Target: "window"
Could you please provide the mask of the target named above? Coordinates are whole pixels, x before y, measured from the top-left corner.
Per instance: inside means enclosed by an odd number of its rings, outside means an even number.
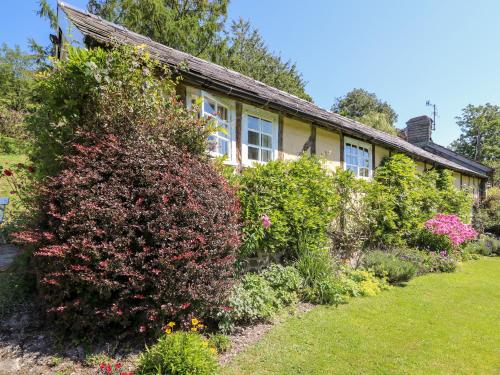
[[[243,161],[248,164],[255,162],[259,162],[264,163],[275,159],[277,150],[277,116],[271,113],[248,106],[244,106],[243,119],[243,143],[242,147],[243,155]]]
[[[190,108],[197,104],[200,106],[200,115],[215,121],[219,130],[215,133],[209,136],[208,140],[209,146],[209,151],[211,155],[216,157],[223,156],[227,157],[226,163],[236,163],[235,131],[233,123],[235,118],[234,111],[234,102],[217,97],[200,90],[196,90],[192,88],[188,88],[188,94],[191,98],[189,105]]]
[[[370,145],[363,142],[352,139],[346,138],[344,147],[345,155],[345,166],[346,170],[351,170],[356,176],[360,177],[369,178],[371,175],[371,149]]]
[[[208,137],[210,151],[211,151],[220,156],[230,156],[231,131],[230,127],[228,113],[228,108],[214,100],[204,96],[203,100],[202,111],[202,115],[215,120],[220,130]]]
[[[273,152],[272,141],[273,125],[270,121],[250,115],[248,117],[248,160],[267,162],[273,160]]]

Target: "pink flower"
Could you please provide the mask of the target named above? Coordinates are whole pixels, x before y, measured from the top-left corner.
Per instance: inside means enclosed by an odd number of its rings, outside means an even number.
[[[269,217],[265,214],[261,217],[262,224],[265,229],[267,229],[271,226],[271,222]]]
[[[146,331],[146,327],[143,325],[142,324],[139,328],[139,332],[144,333]]]
[[[429,220],[425,223],[425,227],[434,234],[445,235],[449,238],[454,246],[458,246],[465,241],[474,239],[477,235],[477,233],[470,225],[462,223],[460,219],[455,215],[437,214],[434,218]]]

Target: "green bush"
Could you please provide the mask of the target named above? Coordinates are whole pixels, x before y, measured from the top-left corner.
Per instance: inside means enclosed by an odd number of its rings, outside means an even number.
[[[299,272],[295,267],[289,266],[285,267],[275,264],[263,271],[261,275],[268,283],[275,293],[276,297],[280,304],[285,305],[290,305],[298,301],[298,294],[301,288],[303,280]]]
[[[346,269],[342,275],[342,281],[344,285],[346,294],[352,297],[365,296],[373,296],[379,294],[384,290],[386,290],[390,287],[385,278],[376,277],[373,271],[357,269],[359,270]]]
[[[491,256],[492,254],[492,248],[488,247],[483,241],[477,240],[479,241],[475,241],[467,243],[463,251],[470,254],[477,254],[485,256]]]
[[[309,302],[320,304],[335,305],[344,302],[343,293],[343,288],[335,274],[336,268],[328,252],[324,250],[311,250],[307,251],[303,251],[296,262],[295,266],[302,276],[304,281],[302,294],[304,299]]]
[[[432,265],[429,258],[430,258],[429,251],[425,250],[419,250],[418,248],[410,247],[399,247],[390,249],[390,253],[402,260],[411,262],[416,268],[416,274],[421,275],[432,272]]]
[[[372,271],[377,276],[382,278],[387,277],[387,279],[390,283],[395,284],[406,282],[415,276],[417,269],[415,265],[408,261],[402,260],[391,254],[380,251],[373,251],[366,254],[362,259],[362,263],[363,267]]]
[[[210,347],[208,341],[199,334],[194,332],[174,332],[176,333],[162,335],[157,343],[147,349],[139,356],[137,373],[145,375],[154,375],[158,374],[167,375],[211,375],[216,374],[218,366],[215,353],[215,349]]]
[[[28,129],[34,141],[30,157],[35,162],[39,176],[54,175],[60,171],[65,156],[73,154],[75,144],[92,144],[101,137],[106,138],[110,135],[135,137],[136,129],[157,129],[161,137],[193,154],[201,155],[205,153],[208,135],[213,131],[214,126],[206,126],[206,121],[198,120],[194,112],[185,110],[182,103],[176,99],[175,82],[166,68],[139,47],[123,46],[107,50],[99,48],[86,49],[80,48],[70,48],[66,59],[54,62],[53,68],[45,71],[38,76],[35,84],[34,97],[37,103],[35,111],[28,117]]]
[[[455,256],[451,254],[447,255],[442,255],[438,253],[434,252],[429,253],[428,263],[430,268],[430,272],[454,272],[456,269],[458,261]]]
[[[397,154],[385,159],[375,172],[374,181],[367,185],[367,190],[364,198],[370,211],[369,216],[373,219],[371,237],[368,243],[373,247],[388,247],[405,245],[407,241],[411,242],[416,237],[424,222],[433,217],[437,213],[454,214],[459,216],[464,222],[468,222],[473,202],[471,194],[454,187],[451,172],[444,170],[434,170],[422,172],[417,171],[415,162],[406,155]]]
[[[221,313],[219,327],[225,332],[231,331],[234,327],[234,323],[241,323],[246,324],[271,318],[279,309],[297,302],[298,300],[298,294],[302,281],[299,272],[290,266],[286,267],[278,265],[274,265],[259,274],[248,273],[244,275],[240,282],[234,286],[228,301],[226,310]]]
[[[337,208],[338,215],[334,219],[331,226],[328,231],[331,242],[331,252],[337,257],[344,259],[350,259],[359,254],[363,247],[365,241],[369,238],[372,225],[370,213],[367,206],[367,201],[360,198],[366,190],[367,182],[361,179],[356,178],[351,171],[342,171],[338,170],[334,175],[333,180],[334,187],[339,198]]]
[[[245,169],[240,176],[233,179],[239,188],[238,194],[240,198],[244,225],[243,230],[243,244],[241,250],[241,257],[253,256],[259,254],[284,254],[286,258],[291,259],[295,258],[301,247],[313,247],[324,244],[326,240],[326,231],[336,213],[335,210],[336,196],[332,181],[332,177],[324,167],[320,159],[315,157],[303,156],[294,161],[274,161],[264,164],[259,164],[252,168]],[[263,222],[263,218],[269,219],[267,224]]]
[[[438,253],[443,251],[449,254],[453,251],[454,246],[448,235],[442,234],[435,234],[431,231],[425,228],[423,228],[415,232],[417,233],[408,241],[410,246],[413,246],[418,248],[424,250],[431,252],[438,252]]]
[[[479,232],[488,232],[500,237],[500,186],[490,188],[486,190],[486,198],[479,206],[476,212],[474,219],[474,225]]]

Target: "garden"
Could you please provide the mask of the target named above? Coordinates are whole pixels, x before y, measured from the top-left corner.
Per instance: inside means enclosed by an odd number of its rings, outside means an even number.
[[[186,109],[174,90],[179,79],[140,48],[121,47],[114,49],[69,49],[67,60],[55,62],[53,68],[37,75],[33,89],[35,104],[26,122],[31,141],[25,156],[3,166],[0,184],[13,197],[14,207],[1,232],[23,250],[9,270],[0,274],[0,312],[2,341],[19,343],[17,336],[48,336],[32,347],[32,352],[47,350],[46,373],[161,374],[271,373],[335,373],[325,362],[332,355],[338,365],[336,373],[423,371],[425,359],[420,356],[418,342],[404,340],[412,331],[408,324],[424,314],[427,321],[452,319],[430,331],[437,357],[451,339],[441,332],[462,324],[487,334],[493,298],[473,323],[464,312],[453,318],[453,301],[487,296],[492,290],[500,252],[500,240],[483,232],[497,223],[499,196],[494,188],[483,206],[473,208],[472,195],[453,186],[451,172],[437,168],[419,173],[413,160],[399,153],[385,159],[370,181],[358,179],[348,171],[328,172],[320,157],[303,155],[292,161],[273,161],[239,171],[207,156],[208,136],[219,129],[214,121],[198,117],[197,107]],[[402,355],[396,348],[417,351],[416,355],[381,363],[377,353],[363,349],[381,339],[395,358]],[[262,332],[248,342],[259,342],[248,350],[236,337],[280,321],[267,337]],[[360,368],[353,369],[352,355],[365,352]],[[383,330],[385,318],[406,332]],[[462,351],[468,343],[454,343],[449,355]],[[329,354],[319,347],[332,340],[343,344],[328,346]],[[488,357],[483,370],[493,369],[494,361]],[[20,334],[17,323],[30,320]],[[479,288],[476,296],[468,293],[473,284]],[[417,305],[424,295],[429,305]],[[363,323],[366,333],[353,329]],[[70,369],[64,356],[74,358]],[[311,349],[309,358],[300,353]],[[279,361],[273,356],[279,347]],[[443,367],[441,372],[455,372]]]

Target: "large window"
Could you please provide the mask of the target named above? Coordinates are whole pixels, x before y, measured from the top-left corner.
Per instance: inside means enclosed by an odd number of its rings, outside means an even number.
[[[216,121],[219,130],[208,137],[210,151],[214,152],[220,156],[225,156],[230,157],[231,137],[231,132],[229,120],[229,112],[227,107],[213,99],[207,97],[203,97],[203,115]]]
[[[264,163],[275,159],[277,150],[277,118],[274,114],[245,105],[243,116],[243,162],[249,164],[256,162]]]
[[[208,140],[209,146],[209,151],[212,156],[225,156],[228,163],[235,163],[236,161],[234,118],[234,102],[217,97],[200,90],[188,89],[188,95],[191,97],[190,106],[199,105],[200,109],[200,115],[215,121],[219,130],[209,136]]]
[[[347,170],[351,170],[356,176],[368,178],[371,177],[371,149],[370,145],[363,142],[348,138],[346,137],[344,147],[345,156],[344,158],[345,162],[345,166]]]
[[[273,160],[273,125],[270,121],[250,115],[248,117],[248,160],[267,162]]]

